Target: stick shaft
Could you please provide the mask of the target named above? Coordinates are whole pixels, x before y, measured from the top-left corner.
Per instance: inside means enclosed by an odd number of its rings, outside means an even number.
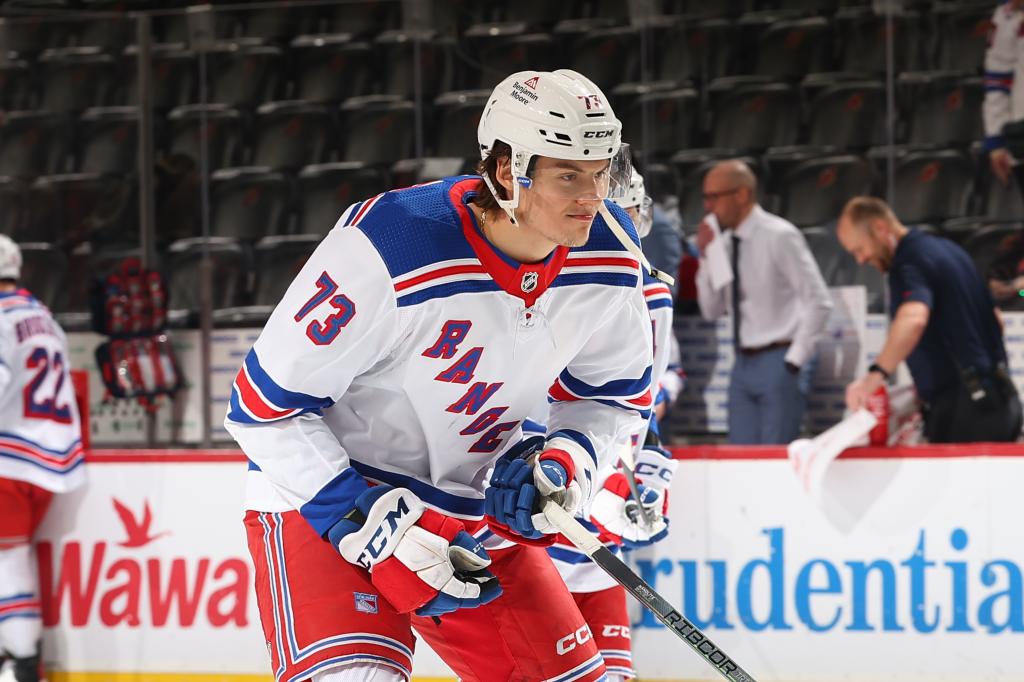
[[[687,619],[623,562],[604,546],[584,527],[558,504],[549,500],[544,503],[543,512],[567,539],[584,552],[602,569],[645,607],[651,611],[664,625],[716,669],[723,677],[731,682],[755,682],[754,678],[746,672],[730,657],[702,633],[700,629]]]

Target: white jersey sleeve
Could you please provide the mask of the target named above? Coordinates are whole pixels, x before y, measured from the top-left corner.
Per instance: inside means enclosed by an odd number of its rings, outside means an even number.
[[[350,509],[355,498],[368,487],[366,482],[350,465],[348,454],[322,419],[322,412],[349,390],[353,381],[386,356],[400,333],[394,290],[385,263],[361,230],[337,227],[324,239],[295,278],[244,361],[234,383],[225,426],[249,458],[251,469],[259,470],[290,507],[299,510],[319,534],[323,534]]]
[[[1012,120],[1014,111],[1013,92],[1020,89],[1016,84],[1015,73],[1017,67],[1020,38],[1019,33],[1022,17],[1022,13],[1012,7],[1008,2],[997,7],[993,16],[989,45],[985,55],[983,116],[985,137],[985,148],[989,150],[1005,146],[1002,137],[1002,127]]]
[[[667,285],[648,274],[644,272],[644,294],[651,321],[653,340],[653,351],[652,382],[655,392],[659,387],[673,355],[673,303],[671,291]]]
[[[548,445],[565,449],[573,456],[586,497],[590,496],[599,470],[615,461],[619,454],[618,448],[623,441],[646,430],[653,403],[651,376],[653,358],[652,351],[651,320],[642,289],[642,278],[638,278],[637,288],[630,290],[617,309],[609,311],[603,325],[594,332],[584,347],[559,375],[549,392],[550,412],[548,427]]]

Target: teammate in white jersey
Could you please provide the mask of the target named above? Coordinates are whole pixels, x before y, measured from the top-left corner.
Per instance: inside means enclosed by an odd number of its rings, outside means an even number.
[[[982,110],[985,137],[983,147],[988,152],[992,171],[1003,184],[1007,184],[1015,162],[1007,148],[1003,135],[1003,128],[1007,123],[1024,120],[1024,76],[1021,72],[1024,67],[1024,35],[1021,30],[1024,13],[1022,0],[1011,0],[999,3],[993,14],[988,46],[984,62],[984,98]]]
[[[603,540],[611,551],[618,552],[621,547],[635,548],[653,544],[667,535],[667,494],[676,466],[670,454],[656,445],[653,437],[640,451],[635,462],[641,482],[639,491],[655,520],[650,525],[644,522],[633,505],[628,503],[632,498],[624,474],[612,462],[598,476],[597,485],[600,489],[592,503],[583,508],[580,521]],[[624,589],[573,545],[557,541],[548,552],[587,622],[606,665],[609,682],[621,682],[636,676],[632,666],[630,623]],[[672,301],[670,287],[645,273],[644,293],[651,320],[654,342],[653,379],[656,387],[666,374],[672,352]],[[643,177],[634,169],[628,190],[616,203],[627,211],[642,238],[650,231],[653,201],[645,192]],[[628,439],[623,447],[629,449],[629,460],[633,459],[633,439]],[[539,424],[531,423],[526,427],[527,433],[538,433]],[[534,419],[545,420],[546,403]],[[652,415],[650,423],[656,433],[656,422]],[[637,436],[644,441],[647,428]]]
[[[652,339],[634,228],[624,210],[606,200],[620,161],[620,124],[598,87],[577,72],[563,71],[515,73],[497,85],[482,114],[478,131],[483,177],[463,176],[378,195],[348,208],[293,282],[238,372],[225,425],[251,460],[246,521],[262,623],[277,680],[401,680],[410,677],[414,627],[463,680],[604,680],[605,666],[581,614],[543,549],[554,540],[554,529],[539,510],[544,499],[553,499],[573,514],[591,495],[597,471],[618,456],[617,444],[642,429],[651,412]],[[547,396],[552,400],[547,433],[536,452],[522,446],[522,426],[530,410]],[[622,226],[628,247],[613,233],[612,222]]]
[[[0,234],[0,650],[13,661],[14,676],[18,682],[37,682],[42,674],[39,644],[42,626],[35,565],[32,555],[32,538],[47,509],[53,494],[70,491],[84,483],[84,456],[80,438],[79,416],[69,375],[67,342],[63,331],[46,308],[27,291],[18,287],[22,259],[19,247],[8,237]]]

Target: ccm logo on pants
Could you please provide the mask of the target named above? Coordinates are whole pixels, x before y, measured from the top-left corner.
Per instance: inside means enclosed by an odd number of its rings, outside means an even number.
[[[576,631],[558,640],[556,644],[556,651],[558,655],[564,655],[576,648],[576,646],[584,644],[592,639],[592,634],[588,625],[584,625]]]
[[[602,632],[602,637],[621,637],[629,639],[630,637],[630,630],[629,626],[619,625],[605,625]]]

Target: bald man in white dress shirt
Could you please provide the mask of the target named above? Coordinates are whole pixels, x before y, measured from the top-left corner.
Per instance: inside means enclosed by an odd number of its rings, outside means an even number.
[[[736,305],[740,315],[733,315],[733,338],[736,351],[728,395],[729,442],[733,444],[782,444],[798,438],[811,379],[816,344],[825,327],[832,305],[827,286],[803,236],[793,224],[764,210],[757,202],[757,179],[743,161],[731,160],[716,164],[704,178],[703,191],[705,210],[714,216],[722,233],[719,238],[706,218],[698,227],[697,244],[702,258],[696,280],[701,316],[709,320],[731,313]],[[734,282],[714,290],[706,256],[707,246],[716,238],[723,239],[735,276]]]

